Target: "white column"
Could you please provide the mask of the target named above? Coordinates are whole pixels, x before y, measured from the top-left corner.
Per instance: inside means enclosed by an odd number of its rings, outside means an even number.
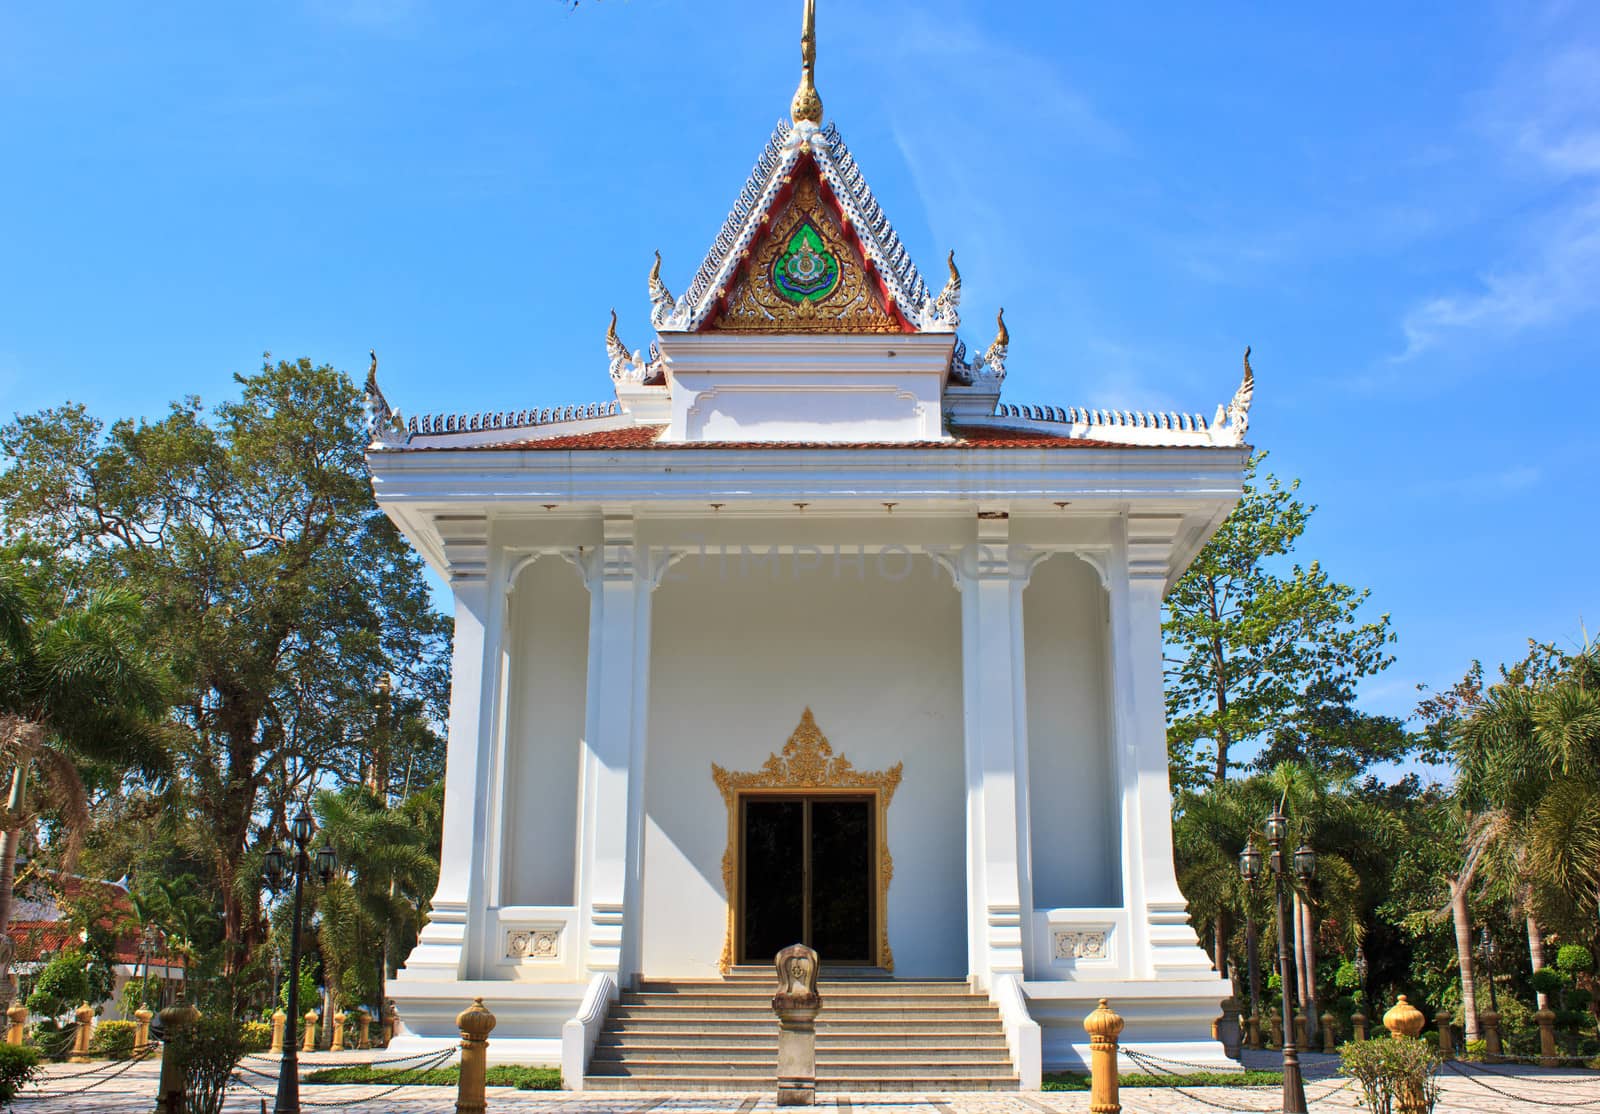
[[[1031,906],[1026,867],[1028,856],[1025,691],[1021,597],[1031,565],[1009,543],[1009,522],[1002,512],[988,512],[979,518],[978,545],[962,563],[964,713],[969,825],[968,920],[971,977],[984,989],[1001,977],[1024,978]]]
[[[480,516],[453,516],[436,522],[444,544],[455,614],[451,698],[447,740],[441,864],[429,921],[400,973],[401,979],[454,980],[468,977],[467,930],[470,910],[483,902],[485,867],[481,850],[485,845],[487,817],[486,766],[489,757],[483,708],[492,707],[498,648],[487,645],[486,630],[489,614],[487,519]]]
[[[1127,518],[1125,536],[1111,578],[1111,605],[1117,764],[1121,784],[1124,900],[1129,912],[1131,975],[1136,978],[1190,978],[1211,976],[1211,964],[1188,921],[1187,904],[1176,882],[1171,830],[1171,796],[1165,722],[1162,610],[1171,544],[1183,522],[1179,516],[1135,516]]]
[[[635,554],[634,521],[630,512],[608,510],[604,517],[604,544],[589,566],[591,601],[589,695],[582,772],[583,782],[580,887],[584,964],[588,976],[605,971],[625,986],[637,972],[640,882],[642,875],[643,801],[649,662],[651,582],[645,554]]]

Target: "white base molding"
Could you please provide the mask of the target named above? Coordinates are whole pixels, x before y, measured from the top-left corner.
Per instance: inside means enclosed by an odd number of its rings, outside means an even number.
[[[394,1001],[401,1022],[385,1057],[435,1050],[459,1044],[460,1033],[455,1024],[456,1017],[478,996],[497,1019],[488,1041],[488,1063],[539,1066],[560,1066],[563,1024],[577,1013],[587,990],[585,983],[523,983],[499,980],[450,980],[430,981],[398,979],[389,984],[389,995]]]
[[[1077,981],[1027,981],[1021,985],[1031,1017],[1041,1026],[1043,1071],[1086,1071],[1089,1063],[1089,1039],[1082,1022],[1102,997],[1125,1021],[1119,1045],[1153,1055],[1202,1066],[1211,1065],[1219,1067],[1235,1065],[1211,1034],[1212,1023],[1221,1015],[1221,1001],[1232,993],[1229,981],[1213,977],[1203,979],[1166,981],[1087,980]]]

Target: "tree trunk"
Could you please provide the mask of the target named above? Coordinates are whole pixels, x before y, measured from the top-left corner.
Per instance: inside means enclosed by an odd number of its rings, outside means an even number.
[[[1471,927],[1467,899],[1467,887],[1458,880],[1452,879],[1450,883],[1450,909],[1454,928],[1461,987],[1466,1041],[1472,1041],[1479,1039],[1472,951]]]
[[[1229,961],[1229,945],[1232,929],[1232,915],[1227,909],[1219,910],[1214,923],[1214,951],[1213,962],[1219,977],[1229,977],[1230,966]]]
[[[9,939],[7,932],[11,921],[14,899],[15,866],[22,833],[21,825],[0,832],[0,938]],[[8,801],[8,817],[20,818],[25,802],[27,763],[23,762],[14,767]],[[0,972],[0,976],[8,976],[10,972]]]
[[[1544,939],[1541,927],[1531,910],[1526,917],[1526,927],[1531,966],[1532,971],[1538,971],[1546,965],[1544,950]],[[1549,1009],[1548,996],[1542,992],[1537,994],[1537,1009]]]
[[[1247,913],[1246,930],[1246,954],[1250,1007],[1252,1015],[1260,1020],[1261,1014],[1259,967],[1259,933],[1254,918]]]
[[[1305,959],[1305,968],[1303,974],[1303,1000],[1306,1005],[1308,1039],[1315,1040],[1320,1026],[1316,982],[1316,968],[1317,958],[1313,909],[1310,901],[1300,900],[1301,931],[1304,938],[1303,952]]]

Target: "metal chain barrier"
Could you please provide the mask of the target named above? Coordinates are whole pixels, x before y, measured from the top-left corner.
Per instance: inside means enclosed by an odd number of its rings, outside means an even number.
[[[1511,1079],[1539,1084],[1557,1085],[1595,1082],[1595,1080],[1578,1078],[1556,1080],[1494,1072],[1482,1072],[1468,1069],[1453,1061],[1446,1061],[1445,1066],[1455,1074],[1469,1080],[1477,1086],[1496,1095],[1539,1106],[1565,1108],[1578,1108],[1600,1106],[1600,1096],[1593,1098],[1574,1101],[1535,1098],[1523,1091],[1512,1092],[1490,1084],[1481,1078],[1481,1074],[1493,1074],[1505,1079]]]
[[[374,1094],[358,1096],[343,1100],[317,1101],[300,1098],[300,1105],[304,1107],[321,1108],[343,1108],[377,1101],[414,1084],[406,1082],[392,1085]],[[408,1071],[426,1071],[442,1066],[455,1055],[455,1048],[451,1047],[427,1054],[429,1058]],[[276,1096],[239,1075],[236,1070],[233,1081],[265,1099],[272,1099]],[[244,1069],[255,1075],[276,1080],[276,1076],[268,1076],[252,1069]],[[417,1057],[405,1057],[409,1061]],[[344,1084],[351,1087],[359,1084]]]
[[[1214,1109],[1237,1112],[1241,1114],[1272,1114],[1278,1107],[1262,1107],[1237,1105],[1205,1097],[1183,1087],[1176,1082],[1182,1074],[1162,1065],[1164,1063],[1187,1067],[1197,1066],[1180,1061],[1173,1061],[1143,1053],[1127,1047],[1120,1047],[1120,1051],[1138,1068],[1157,1079],[1155,1086],[1181,1095],[1189,1100]],[[1246,1089],[1254,1091],[1270,1085],[1241,1085]],[[1171,1076],[1173,1081],[1164,1081],[1163,1076]],[[1204,1070],[1216,1070],[1207,1064]]]
[[[152,1052],[148,1050],[118,1065],[111,1061],[103,1068],[97,1068],[93,1071],[54,1076],[44,1080],[42,1084],[54,1084],[61,1081],[97,1074],[101,1077],[73,1090],[46,1090],[36,1083],[35,1088],[19,1092],[14,1101],[70,1097],[80,1095],[115,1080],[139,1064],[152,1058]],[[116,1070],[107,1070],[114,1066]]]
[[[1162,1075],[1180,1079],[1182,1074],[1164,1065],[1170,1065],[1207,1071],[1220,1075],[1237,1074],[1243,1076],[1248,1069],[1232,1065],[1220,1067],[1170,1059],[1124,1047],[1120,1049],[1143,1073],[1156,1077],[1158,1081],[1154,1086],[1181,1094],[1194,1101],[1213,1108],[1260,1114],[1273,1114],[1277,1107],[1262,1108],[1232,1105],[1193,1093],[1175,1082],[1161,1081]],[[1344,1079],[1314,1095],[1307,1089],[1307,1104],[1326,1100],[1349,1089],[1354,1083],[1354,1079]],[[1241,1083],[1228,1085],[1242,1090],[1265,1093],[1279,1085],[1275,1083],[1251,1084]]]

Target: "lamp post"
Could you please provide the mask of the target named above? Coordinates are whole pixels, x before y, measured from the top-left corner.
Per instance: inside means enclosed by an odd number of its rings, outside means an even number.
[[[1270,863],[1273,874],[1280,982],[1282,991],[1283,1055],[1283,1084],[1282,1107],[1284,1114],[1306,1114],[1307,1108],[1293,1018],[1294,988],[1293,960],[1286,931],[1287,920],[1285,881],[1291,864],[1285,861],[1284,850],[1288,833],[1286,816],[1276,807],[1265,823],[1265,833],[1270,849]],[[1303,845],[1293,853],[1292,869],[1302,882],[1308,882],[1315,874],[1315,852],[1307,845]],[[1250,843],[1240,855],[1240,872],[1246,882],[1253,882],[1260,874],[1262,854]]]
[[[1481,928],[1480,941],[1480,947],[1484,958],[1486,973],[1488,977],[1491,1005],[1491,1009],[1498,1015],[1498,1007],[1494,973],[1494,961],[1497,956],[1498,948],[1487,926]]]
[[[331,846],[325,845],[313,854],[307,851],[314,830],[309,810],[303,807],[290,826],[294,849],[292,863],[281,847],[275,846],[265,856],[264,871],[267,884],[274,892],[281,892],[289,883],[292,874],[293,899],[287,1012],[291,1028],[288,1039],[284,1042],[273,1114],[300,1114],[297,1053],[298,1041],[294,1040],[293,1025],[298,1013],[300,950],[304,881],[313,868],[324,885],[331,880],[337,863]]]
[[[1368,988],[1369,964],[1363,948],[1358,945],[1355,966],[1358,977],[1360,996],[1360,1005],[1363,1013],[1367,1013],[1370,1007],[1370,998]]]

